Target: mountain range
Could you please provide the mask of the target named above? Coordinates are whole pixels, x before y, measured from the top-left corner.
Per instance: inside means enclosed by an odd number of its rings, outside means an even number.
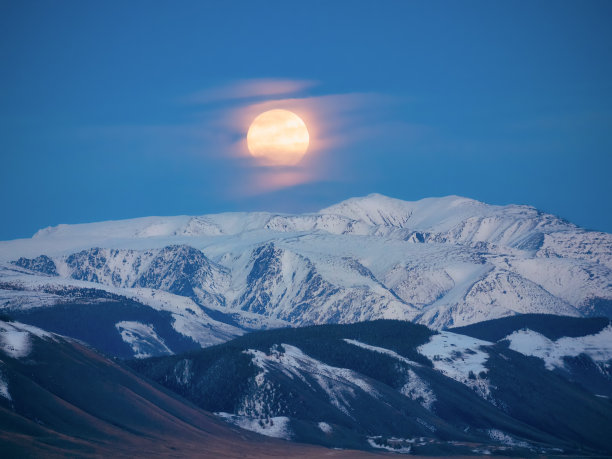
[[[0,446],[10,455],[134,455],[145,450],[155,454],[197,455],[198,445],[207,444],[206,455],[239,456],[247,449],[253,458],[273,454],[294,458],[321,454],[344,457],[391,452],[430,455],[507,455],[524,457],[612,454],[612,417],[612,234],[589,231],[528,206],[495,206],[456,196],[408,202],[377,195],[347,200],[315,213],[294,215],[260,212],[136,219],[51,227],[38,231],[32,238],[0,242],[0,420],[4,432]],[[345,454],[320,447],[350,449]]]
[[[179,396],[139,376],[120,362],[108,360],[80,342],[21,323],[0,320],[0,456],[4,458],[33,458],[166,457],[257,458],[282,457],[297,458],[328,457],[349,458],[372,457],[368,453],[356,451],[336,451],[308,445],[299,445],[264,437],[229,426],[219,418],[198,408]]]
[[[220,345],[179,355],[129,361],[133,369],[234,425],[270,436],[331,447],[383,450],[426,455],[499,454],[529,457],[541,454],[599,454],[612,452],[612,408],[608,397],[612,396],[612,322],[608,319],[590,319],[540,315],[520,315],[441,332],[404,321],[381,320],[342,325],[325,325],[254,332]],[[489,336],[490,341],[475,336]]]
[[[30,239],[0,242],[0,308],[18,319],[88,341],[107,342],[109,353],[125,357],[170,354],[188,349],[217,344],[249,331],[270,328],[383,319],[409,320],[439,330],[517,314],[538,313],[583,317],[612,316],[612,234],[584,230],[562,219],[523,205],[495,206],[456,196],[409,202],[376,195],[350,199],[312,214],[230,213],[190,217],[154,217],[76,225],[61,225],[40,230]],[[104,339],[96,339],[91,323],[105,327]],[[58,320],[68,314],[70,321]]]
[[[540,457],[545,456],[579,457],[611,454],[612,423],[612,321],[602,318],[594,319],[539,315],[519,315],[440,332],[405,321],[380,320],[341,325],[324,325],[254,332],[215,346],[176,355],[111,361],[81,342],[3,317],[0,321],[0,451],[6,457],[194,456],[200,457],[364,457],[377,451],[431,456],[436,455]]]

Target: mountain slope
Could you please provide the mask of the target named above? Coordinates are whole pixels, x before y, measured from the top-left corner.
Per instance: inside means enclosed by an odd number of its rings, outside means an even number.
[[[234,213],[187,217],[151,217],[121,221],[59,226],[42,230],[30,239],[0,242],[0,308],[15,316],[33,308],[48,308],[67,303],[67,297],[56,293],[65,289],[98,291],[86,303],[97,303],[108,292],[153,309],[171,312],[164,325],[205,347],[250,330],[285,326],[387,319],[411,320],[439,329],[527,313],[544,313],[579,317],[612,316],[612,234],[587,231],[561,219],[527,206],[494,206],[455,196],[410,202],[374,195],[348,200],[313,214]],[[137,347],[151,348],[153,321],[126,316],[116,318],[115,337],[125,337]],[[120,322],[138,322],[130,333]],[[163,345],[152,346],[165,354]]]
[[[491,341],[518,352],[538,359],[550,370],[602,397],[612,397],[612,321],[607,318],[579,318],[533,314],[493,320],[469,326],[452,329],[453,332]]]
[[[145,381],[123,366],[105,359],[88,348],[76,342],[21,323],[0,321],[0,454],[4,457],[213,457],[243,458],[328,456],[333,457],[367,457],[367,453],[334,451],[277,441],[229,427],[216,418],[167,391]]]
[[[328,325],[250,333],[221,345],[181,355],[147,359],[129,362],[133,368],[231,423],[271,435],[328,446],[367,449],[393,447],[415,454],[471,454],[485,449],[524,456],[551,452],[558,447],[567,453],[610,452],[612,447],[608,440],[612,431],[612,409],[608,401],[570,382],[562,375],[546,369],[541,361],[514,351],[501,343],[497,344],[450,332],[435,333],[425,327],[405,322],[381,320],[347,325]]]

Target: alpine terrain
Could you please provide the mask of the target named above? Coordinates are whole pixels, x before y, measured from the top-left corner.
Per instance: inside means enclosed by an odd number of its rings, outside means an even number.
[[[19,320],[83,340],[112,355],[141,357],[169,354],[220,343],[251,330],[330,323],[347,323],[379,319],[407,320],[440,330],[518,314],[539,313],[581,317],[612,316],[612,235],[587,230],[528,206],[494,206],[455,196],[407,202],[375,194],[345,201],[314,214],[233,213],[188,217],[154,217],[76,225],[61,225],[41,230],[30,239],[0,242],[0,308]]]
[[[608,319],[587,319],[555,316],[529,315],[491,321],[460,329],[439,332],[408,322],[383,320],[345,325],[323,325],[252,333],[220,345],[182,355],[133,360],[131,367],[234,425],[273,437],[333,447],[392,451],[422,455],[499,454],[525,457],[554,454],[573,455],[611,454],[612,450],[612,406],[609,399],[612,386],[612,322]]]
[[[233,428],[174,394],[144,380],[120,363],[108,360],[79,342],[18,322],[0,320],[0,456],[4,458],[36,458],[163,457],[259,458],[270,457],[310,458],[314,457],[351,458],[369,457],[368,453],[353,451],[333,451],[319,447],[290,444]]]
[[[228,446],[238,434],[245,445],[262,442],[266,445],[312,444],[286,451],[298,457],[320,447],[362,450],[363,454],[392,452],[431,455],[612,455],[612,235],[587,230],[528,206],[495,206],[456,196],[408,202],[377,195],[350,199],[312,214],[232,213],[199,216],[155,217],[45,228],[29,239],[0,242],[0,408],[9,451],[56,454],[116,453],[111,444],[120,439],[128,456],[142,444],[155,453],[168,435],[186,439],[181,451],[189,456],[200,440],[231,455],[242,448]]]

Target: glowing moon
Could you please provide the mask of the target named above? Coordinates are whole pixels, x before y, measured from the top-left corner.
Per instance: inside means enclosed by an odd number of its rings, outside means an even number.
[[[281,109],[274,109],[262,113],[255,118],[248,129],[247,138],[248,148],[252,156],[266,160],[269,164],[280,165],[293,165],[300,161],[308,149],[310,139],[308,130],[303,120],[293,112]]]

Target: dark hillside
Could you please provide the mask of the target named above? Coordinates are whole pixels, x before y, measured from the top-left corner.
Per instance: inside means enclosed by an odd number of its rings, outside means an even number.
[[[611,319],[602,317],[582,318],[542,314],[522,314],[478,323],[462,327],[451,328],[450,331],[488,341],[495,342],[518,330],[527,329],[537,332],[552,340],[556,340],[562,337],[579,337],[598,333],[611,323]]]

